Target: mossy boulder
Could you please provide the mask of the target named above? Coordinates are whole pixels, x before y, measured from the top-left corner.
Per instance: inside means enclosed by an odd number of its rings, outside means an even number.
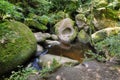
[[[32,55],[34,55],[35,50],[36,52],[36,40],[33,34],[29,28],[25,25],[19,22],[14,21],[10,21],[8,22],[4,22],[0,24],[0,75],[10,71],[14,69],[15,68],[17,68],[17,66],[21,65],[27,61]]]
[[[96,32],[91,35],[92,41],[95,43],[103,40],[107,37],[115,35],[120,33],[120,27],[115,27],[111,28],[107,28],[100,30]]]

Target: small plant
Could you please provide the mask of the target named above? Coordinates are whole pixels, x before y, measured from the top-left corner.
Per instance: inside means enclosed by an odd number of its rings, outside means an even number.
[[[96,59],[96,60],[101,61],[105,61],[106,60],[104,56],[93,52],[90,50],[88,50],[84,56],[85,56],[85,61],[88,61]]]
[[[32,68],[26,68],[21,70],[20,70],[16,72],[14,71],[13,70],[12,74],[8,80],[27,80],[28,76],[33,73],[34,73],[38,72]]]

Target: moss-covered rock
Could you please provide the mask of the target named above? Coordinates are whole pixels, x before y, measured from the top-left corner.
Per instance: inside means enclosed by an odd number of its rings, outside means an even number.
[[[100,18],[102,19],[94,19],[94,21],[93,22],[96,29],[99,30],[106,28],[112,27],[119,26],[118,22],[114,20],[105,18]]]
[[[4,22],[0,24],[0,75],[7,72],[12,70],[17,67],[17,66],[22,64],[26,62],[32,55],[35,55],[33,54],[36,50],[36,40],[30,29],[25,25],[19,22],[14,21],[10,21],[8,22]]]
[[[90,36],[83,30],[81,30],[78,34],[77,39],[78,37],[79,42],[81,42],[85,44],[90,42]]]
[[[91,35],[93,42],[95,42],[95,43],[103,40],[107,37],[118,34],[120,33],[120,27],[115,27],[113,28],[107,28],[100,30],[96,32]]]

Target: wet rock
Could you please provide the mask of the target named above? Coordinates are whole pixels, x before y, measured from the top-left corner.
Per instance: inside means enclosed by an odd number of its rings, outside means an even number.
[[[45,54],[47,55],[40,56],[39,60],[40,58],[40,64],[47,65],[47,64],[49,61],[52,62],[54,58],[60,65],[74,65],[78,63],[78,61],[77,60],[73,60],[65,57],[55,55],[49,54]]]
[[[13,21],[8,21],[10,22],[5,22],[0,24],[1,28],[0,29],[1,34],[0,32],[0,75],[4,73],[8,72],[16,68],[17,68],[18,65],[21,65],[27,61],[31,56],[35,55],[34,52],[36,51],[37,43],[33,33],[31,31],[27,26],[19,22]]]
[[[104,39],[109,36],[113,35],[118,34],[120,33],[120,27],[114,27],[112,28],[107,28],[100,30],[96,32],[91,35],[92,39],[95,43]]]
[[[47,33],[43,33],[43,36],[47,38],[50,38],[51,36],[51,34]]]
[[[74,22],[69,18],[65,18],[67,19],[64,19],[59,22],[54,26],[55,28],[55,32],[58,37],[61,41],[70,42],[74,40],[77,34],[77,27],[74,27]]]
[[[58,36],[54,34],[52,34],[51,37],[53,40],[58,40]]]
[[[35,37],[37,41],[37,42],[41,42],[45,41],[46,38],[43,36],[42,32],[36,32],[38,33],[34,33]]]
[[[36,32],[38,33],[34,33],[35,37],[37,41],[38,42],[42,42],[46,40],[46,39],[51,37],[52,36],[48,33]]]
[[[90,36],[83,30],[81,30],[78,34],[77,39],[78,37],[79,42],[81,42],[85,44],[90,42]]]
[[[43,52],[44,49],[43,48],[41,45],[37,45],[37,52]]]
[[[45,42],[46,44],[51,46],[60,45],[60,42],[59,41],[47,40]]]

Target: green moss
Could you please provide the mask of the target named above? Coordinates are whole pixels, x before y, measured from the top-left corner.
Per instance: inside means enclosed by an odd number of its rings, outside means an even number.
[[[6,28],[5,30],[7,30],[6,32],[0,29],[0,32],[3,32],[1,33],[0,34],[0,38],[1,36],[0,41],[1,41],[0,44],[0,66],[1,64],[0,69],[0,74],[4,73],[15,68],[19,65],[20,65],[25,62],[29,57],[30,59],[30,56],[32,56],[34,51],[36,50],[36,41],[34,36],[28,27],[21,23],[13,21],[9,22],[5,22],[1,24],[0,24],[0,28],[1,27]],[[5,25],[3,26],[1,26],[1,25]]]

